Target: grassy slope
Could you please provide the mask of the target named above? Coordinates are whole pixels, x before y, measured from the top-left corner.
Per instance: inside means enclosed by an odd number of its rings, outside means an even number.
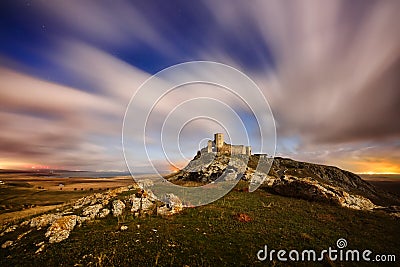
[[[335,246],[337,238],[347,238],[349,249],[369,249],[377,253],[396,254],[398,260],[400,256],[400,243],[399,222],[385,214],[352,210],[318,203],[272,195],[261,189],[253,193],[237,190],[245,185],[241,182],[238,187],[223,198],[211,204],[201,207],[186,209],[180,214],[167,218],[153,216],[145,218],[133,218],[130,214],[117,219],[110,216],[104,220],[92,222],[73,231],[70,238],[58,244],[50,245],[44,253],[37,255],[33,254],[38,247],[26,244],[38,243],[44,239],[44,231],[27,236],[21,240],[22,246],[17,246],[11,249],[0,249],[0,266],[35,265],[53,266],[58,265],[72,266],[77,263],[86,266],[152,266],[157,264],[161,266],[181,266],[186,265],[197,266],[265,265],[269,262],[257,262],[256,253],[266,244],[273,249],[311,249],[320,250]],[[247,213],[253,220],[246,223],[237,221],[234,216],[239,213]],[[20,231],[9,236],[0,237],[1,244],[10,238],[14,240]],[[130,227],[123,232],[118,231],[121,223]],[[363,261],[359,266],[364,266]]]

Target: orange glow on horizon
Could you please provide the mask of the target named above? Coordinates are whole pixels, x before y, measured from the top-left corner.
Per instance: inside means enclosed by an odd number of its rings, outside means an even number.
[[[51,167],[50,166],[33,163],[25,162],[19,162],[5,161],[1,161],[0,164],[0,169],[12,169],[23,170],[27,170],[32,169],[30,170],[41,169],[51,169]]]
[[[1,161],[0,164],[0,169],[25,169],[29,168],[34,164],[30,164],[25,162],[19,162],[5,161]]]
[[[363,160],[356,161],[349,159],[350,160],[345,160],[329,162],[324,164],[338,166],[339,168],[360,174],[400,174],[400,165],[395,162],[391,162],[390,160],[385,161],[381,159],[361,161]],[[0,169],[18,169],[22,170],[53,169],[61,169],[66,167],[44,165],[36,163],[28,162],[6,161],[2,160],[4,161],[0,161]],[[168,167],[169,171],[173,172],[177,172],[185,166],[186,166],[188,162],[183,162],[175,166],[170,164]]]
[[[171,165],[169,165],[169,170],[172,172],[178,172],[180,169],[175,166]]]
[[[178,167],[171,164],[168,166],[170,172],[176,172],[180,171],[180,167],[179,169]]]
[[[364,161],[350,162],[349,164],[345,164],[350,167],[348,168],[352,171],[356,173],[363,174],[400,174],[400,165],[387,161],[380,161],[379,159],[375,161]]]

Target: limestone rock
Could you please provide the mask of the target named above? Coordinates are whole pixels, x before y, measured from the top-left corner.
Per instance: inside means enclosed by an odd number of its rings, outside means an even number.
[[[105,208],[103,209],[102,209],[100,213],[98,215],[99,218],[105,218],[110,212],[110,210],[106,208]]]
[[[286,175],[299,178],[309,177],[323,184],[331,185],[350,194],[357,194],[369,199],[378,204],[383,199],[389,200],[388,203],[395,199],[391,196],[383,192],[378,192],[375,187],[357,175],[348,171],[343,170],[333,166],[328,166],[296,161],[285,158],[276,157],[273,162],[271,169],[273,172],[278,174],[276,178],[279,179],[281,176]]]
[[[183,208],[183,204],[181,200],[175,195],[171,193],[167,193],[162,200],[165,203],[170,207],[173,208],[180,210]]]
[[[342,193],[342,197],[339,197],[339,202],[342,206],[354,209],[367,210],[371,210],[377,207],[377,205],[373,204],[370,200],[362,196],[358,195],[353,195],[346,193],[348,192],[343,191]]]
[[[5,241],[1,246],[1,248],[5,249],[6,248],[13,245],[13,241],[9,240],[7,241]]]
[[[99,212],[103,207],[103,205],[101,204],[94,204],[96,205],[89,206],[83,209],[82,215],[89,217],[92,219],[94,219]]]
[[[40,242],[35,244],[36,247],[39,247],[45,244],[45,242],[43,241]]]
[[[165,195],[162,200],[165,204],[164,206],[158,207],[157,212],[158,215],[165,216],[169,216],[178,213],[183,210],[183,204],[181,200],[175,195],[171,193]]]
[[[41,242],[37,244],[35,244],[36,247],[40,247],[35,251],[35,254],[37,254],[43,251],[44,251],[46,245],[44,241]]]
[[[31,232],[32,232],[32,229],[28,230],[28,231],[23,233],[19,235],[18,236],[16,241],[20,240]]]
[[[123,212],[125,208],[125,204],[120,200],[114,200],[112,203],[112,210],[113,216],[117,217],[118,216],[122,215]]]
[[[7,233],[9,233],[15,231],[18,227],[18,225],[12,225],[10,226],[0,234],[0,236],[2,236]]]
[[[77,220],[77,216],[75,215],[68,215],[70,216],[65,216],[58,219],[49,227],[45,235],[45,236],[49,238],[49,243],[57,243],[62,241],[68,238],[71,231],[72,231],[76,224]]]
[[[56,213],[58,214],[45,214],[31,219],[30,222],[30,227],[34,228],[35,227],[38,229],[45,227],[51,224],[62,216],[61,215],[61,214]]]
[[[120,227],[120,230],[123,231],[127,230],[128,228],[129,227],[124,225]]]
[[[74,203],[73,209],[77,209],[81,208],[85,206],[99,204],[106,205],[109,203],[109,199],[112,197],[110,193],[103,194],[99,193],[95,193],[95,194],[83,197],[78,200]]]
[[[39,254],[40,252],[44,251],[46,245],[44,244],[42,244],[35,252],[35,254]]]
[[[130,199],[131,203],[131,212],[135,212],[140,210],[141,209],[143,211],[147,211],[153,208],[154,207],[154,203],[148,198],[147,197],[139,198],[134,195],[131,195]]]
[[[26,220],[22,222],[21,221],[20,226],[25,226],[30,224],[30,220]]]
[[[145,194],[148,194],[153,186],[154,186],[154,181],[152,179],[142,178],[138,178],[137,184],[139,185],[135,188],[139,191],[140,191],[144,190]]]
[[[287,176],[285,175],[279,179],[275,179],[272,185],[272,189],[276,192],[282,195],[306,199],[309,200],[331,203],[350,208],[355,209],[369,210],[377,207],[370,200],[362,196],[348,193],[341,188],[319,182],[309,177],[302,178]]]

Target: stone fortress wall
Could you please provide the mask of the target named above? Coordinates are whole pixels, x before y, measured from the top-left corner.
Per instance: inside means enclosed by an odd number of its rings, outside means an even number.
[[[214,141],[209,140],[207,146],[207,153],[213,153],[240,155],[246,155],[251,156],[251,146],[237,145],[226,144],[224,141],[224,137],[222,133],[218,133],[214,134]]]

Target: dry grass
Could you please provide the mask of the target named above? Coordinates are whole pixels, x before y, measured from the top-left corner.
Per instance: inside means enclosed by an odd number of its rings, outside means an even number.
[[[11,212],[0,214],[0,225],[3,225],[7,223],[15,222],[21,219],[39,214],[43,213],[60,208],[66,205],[67,204],[60,204],[60,205],[40,206],[35,207],[23,210]]]
[[[63,184],[62,190],[72,191],[73,190],[82,190],[90,190],[91,187],[94,190],[113,188],[124,186],[128,185],[133,183],[133,179],[129,176],[125,176],[109,178],[86,178],[82,177],[70,178],[59,178],[45,177],[29,176],[9,175],[0,175],[0,180],[6,183],[24,183],[28,184],[33,188],[43,188],[47,190],[60,190],[60,184]]]
[[[0,185],[0,217],[0,225],[10,222],[17,221],[23,218],[46,212],[61,207],[66,204],[74,201],[83,196],[96,192],[104,192],[106,190],[128,185],[133,183],[132,177],[96,178],[65,178],[39,177],[16,174],[1,174],[0,178],[5,184]],[[58,186],[63,183],[63,186]]]

